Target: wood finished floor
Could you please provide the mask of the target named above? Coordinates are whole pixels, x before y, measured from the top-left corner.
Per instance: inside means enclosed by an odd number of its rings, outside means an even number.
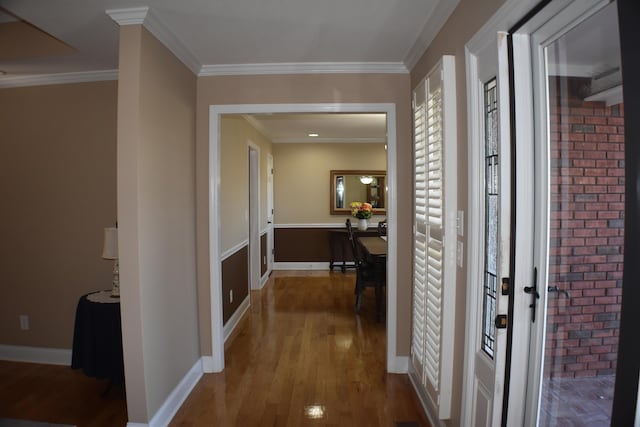
[[[385,374],[385,325],[376,323],[373,289],[366,290],[360,317],[353,313],[354,274],[323,272],[275,272],[263,290],[252,292],[251,308],[227,344],[225,352],[226,366],[224,373],[204,375],[169,426],[365,426],[370,427],[408,425],[429,427],[406,375]],[[87,426],[126,426],[126,408],[123,390],[115,389],[104,399],[99,396],[105,382],[96,381],[66,367],[6,362],[0,362],[0,417],[29,419]]]

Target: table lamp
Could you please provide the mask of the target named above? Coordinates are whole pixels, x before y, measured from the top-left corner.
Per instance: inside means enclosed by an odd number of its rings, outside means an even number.
[[[112,287],[111,297],[116,298],[120,296],[119,283],[119,274],[118,251],[118,229],[115,227],[106,227],[104,230],[104,243],[102,257],[104,259],[109,259],[114,260]]]

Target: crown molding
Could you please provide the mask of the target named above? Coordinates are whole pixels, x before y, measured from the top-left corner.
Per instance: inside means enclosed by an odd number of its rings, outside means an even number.
[[[197,76],[202,66],[195,56],[193,54],[185,45],[169,28],[158,16],[153,9],[148,13],[143,25],[188,68]]]
[[[12,76],[0,77],[0,88],[5,88],[64,84],[90,82],[118,80],[118,70],[104,70],[100,71],[77,72],[22,76]]]
[[[112,9],[104,11],[120,26],[129,25],[143,25],[157,39],[168,49],[188,68],[197,75],[202,66],[196,58],[191,52],[178,38],[160,18],[154,10],[147,7],[137,7],[139,8],[116,9]]]
[[[114,9],[109,9],[104,12],[120,26],[129,25],[141,25],[145,20],[149,11],[149,7],[145,6],[145,7],[128,8]]]
[[[413,45],[407,52],[404,57],[404,64],[409,71],[414,68],[428,47],[442,28],[461,0],[439,0],[429,17],[416,41]]]
[[[406,74],[409,72],[403,63],[395,62],[324,62],[320,63],[277,63],[243,64],[204,65],[197,76],[254,75],[283,74],[326,74],[359,73]]]

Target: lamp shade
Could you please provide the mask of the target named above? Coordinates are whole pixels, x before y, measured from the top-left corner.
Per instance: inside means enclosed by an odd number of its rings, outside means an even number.
[[[360,179],[361,183],[365,184],[366,185],[371,184],[373,181],[373,177],[371,176],[361,176]]]
[[[104,244],[103,249],[102,258],[107,259],[118,259],[118,229],[114,227],[105,227],[104,230]]]

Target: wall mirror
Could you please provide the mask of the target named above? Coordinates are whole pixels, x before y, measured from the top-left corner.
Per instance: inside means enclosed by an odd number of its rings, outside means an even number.
[[[373,214],[380,215],[386,214],[386,171],[374,170],[330,170],[331,185],[330,198],[330,214],[337,215],[351,214],[350,203],[356,201],[370,203],[373,207]]]

